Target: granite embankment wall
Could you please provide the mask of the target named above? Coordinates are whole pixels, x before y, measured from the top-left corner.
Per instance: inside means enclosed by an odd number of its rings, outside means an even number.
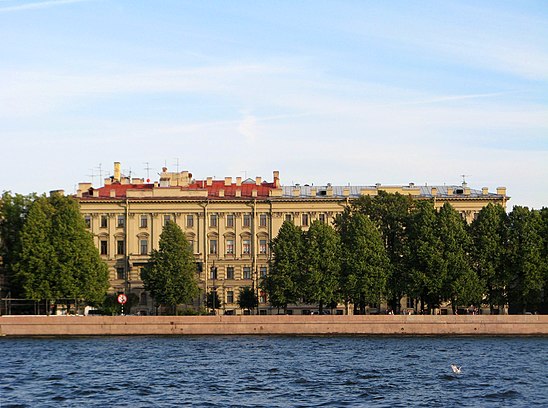
[[[247,335],[251,334],[282,335],[359,334],[370,335],[548,335],[548,315],[504,315],[430,316],[412,315],[320,316],[315,315],[307,316],[272,315],[268,316],[115,316],[0,316],[0,336],[44,336],[121,335]]]

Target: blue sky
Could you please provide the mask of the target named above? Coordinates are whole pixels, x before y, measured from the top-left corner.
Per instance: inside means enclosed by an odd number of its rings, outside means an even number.
[[[99,181],[99,167],[105,176],[112,174],[112,162],[121,161],[124,172],[146,178],[148,162],[152,179],[165,163],[169,169],[190,170],[195,177],[258,176],[271,180],[273,170],[279,170],[282,184],[302,183],[352,185],[393,184],[457,184],[465,173],[472,188],[507,186],[511,206],[548,207],[548,1],[193,1],[41,0],[28,1],[0,0],[0,190],[24,193],[62,188],[71,193],[79,181]]]

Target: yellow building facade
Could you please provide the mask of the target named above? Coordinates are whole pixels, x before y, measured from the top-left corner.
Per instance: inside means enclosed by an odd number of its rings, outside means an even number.
[[[167,221],[173,221],[181,227],[192,246],[198,267],[197,277],[201,291],[201,297],[194,306],[204,306],[205,293],[215,289],[222,303],[220,314],[243,314],[237,304],[239,290],[243,287],[258,288],[260,280],[268,273],[270,240],[275,237],[285,220],[290,220],[305,230],[315,219],[329,224],[352,200],[364,195],[374,196],[380,191],[409,195],[417,199],[434,199],[437,209],[447,201],[470,222],[481,209],[490,202],[506,205],[506,189],[500,186],[494,193],[485,188],[476,191],[465,184],[458,186],[383,186],[379,184],[371,186],[337,186],[281,185],[278,171],[273,172],[272,181],[263,181],[261,177],[247,179],[226,177],[220,181],[209,178],[197,181],[188,171],[170,172],[164,167],[158,182],[147,182],[139,178],[129,178],[121,175],[119,163],[115,163],[113,176],[106,179],[103,186],[94,189],[91,183],[80,183],[77,194],[83,216],[102,258],[109,264],[111,292],[136,293],[140,302],[131,312],[145,314],[153,313],[153,301],[145,290],[140,277],[141,270],[147,262],[152,249],[157,249],[163,226]],[[269,307],[266,297],[259,291],[259,314],[278,313]],[[308,313],[311,306],[295,306],[292,310],[296,313]]]

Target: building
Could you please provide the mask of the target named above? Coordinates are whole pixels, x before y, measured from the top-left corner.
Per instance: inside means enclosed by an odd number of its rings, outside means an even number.
[[[216,290],[223,304],[222,314],[242,314],[237,305],[239,288],[247,286],[258,288],[259,280],[268,273],[270,239],[275,237],[283,222],[288,219],[305,229],[315,220],[331,223],[350,201],[364,195],[375,195],[380,191],[409,195],[418,199],[434,199],[437,208],[449,201],[469,222],[490,201],[506,206],[506,189],[502,187],[491,193],[485,188],[476,191],[465,184],[457,186],[417,186],[413,184],[402,186],[333,186],[329,184],[325,186],[302,185],[282,186],[278,171],[274,171],[272,181],[263,181],[261,177],[247,179],[226,177],[221,180],[207,179],[197,180],[188,171],[170,172],[164,167],[158,182],[149,182],[139,178],[122,177],[118,161],[114,166],[114,176],[105,179],[103,187],[94,188],[91,183],[80,183],[77,193],[83,215],[103,259],[109,263],[111,290],[138,294],[140,301],[134,312],[152,313],[153,305],[140,280],[140,271],[148,261],[150,250],[157,248],[163,225],[168,221],[174,221],[182,228],[193,248],[199,268],[199,280],[202,293],[201,302],[212,288]],[[264,295],[259,292],[259,314],[272,313]]]

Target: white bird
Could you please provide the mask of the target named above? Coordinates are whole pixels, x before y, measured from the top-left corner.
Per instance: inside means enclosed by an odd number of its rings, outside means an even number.
[[[453,373],[458,374],[462,373],[461,372],[461,367],[460,367],[455,364],[451,364],[451,368],[453,372]]]

